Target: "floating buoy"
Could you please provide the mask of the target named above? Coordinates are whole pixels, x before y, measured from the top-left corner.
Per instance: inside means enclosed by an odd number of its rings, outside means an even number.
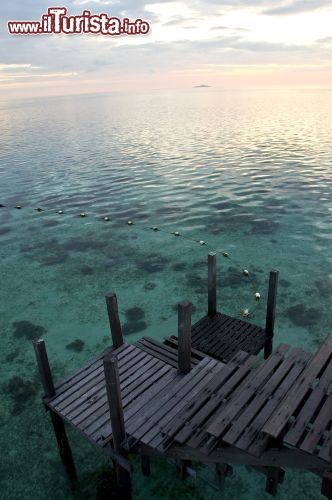
[[[102,219],[105,221],[110,221],[110,218],[107,216],[106,216]]]
[[[256,292],[255,295],[255,300],[258,301],[259,301],[261,297],[260,293]]]
[[[18,204],[15,208],[18,209],[20,209],[23,208],[19,205]]]
[[[227,258],[229,257],[229,254],[227,252],[223,252],[222,255]]]
[[[177,232],[173,232],[174,235],[176,236],[180,236],[180,233],[176,231]]]
[[[127,223],[129,225],[133,225],[133,223],[130,219]]]
[[[86,213],[82,212],[81,214],[80,212],[80,217],[85,217],[88,215]]]
[[[155,226],[151,228],[153,229],[151,230],[155,231],[159,231],[159,228]]]
[[[58,210],[57,214],[58,213],[59,214],[63,214],[63,211],[62,210]]]
[[[201,245],[206,245],[206,242],[204,240],[200,240],[199,243]]]
[[[243,309],[240,314],[241,314],[241,316],[245,319],[249,318],[251,315],[251,313],[250,313],[248,308],[244,309]]]
[[[243,275],[245,276],[249,276],[249,271],[246,269],[243,270]]]

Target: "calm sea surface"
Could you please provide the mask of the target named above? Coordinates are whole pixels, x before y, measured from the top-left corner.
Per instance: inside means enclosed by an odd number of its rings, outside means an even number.
[[[313,351],[331,330],[332,261],[331,240],[332,216],[332,91],[219,91],[212,89],[193,89],[186,92],[161,92],[60,97],[0,103],[0,199],[1,309],[0,440],[0,498],[5,499],[92,499],[99,480],[98,476],[107,463],[104,457],[74,431],[70,434],[81,483],[81,492],[71,493],[61,468],[49,419],[40,402],[41,389],[30,338],[40,335],[45,339],[55,379],[61,378],[101,351],[110,341],[104,294],[115,290],[128,343],[146,335],[159,339],[177,332],[176,303],[186,297],[194,303],[193,321],[206,312],[206,263],[209,250],[218,250],[218,309],[238,317],[246,307],[252,313],[251,320],[263,326],[269,270],[279,269],[279,281],[275,343],[285,342]],[[140,478],[139,463],[135,466],[134,483],[135,498],[220,499],[220,495],[206,480],[212,481],[209,470],[201,469],[197,480],[182,484],[174,479],[174,467],[155,462],[150,480]],[[223,490],[223,499],[267,499],[262,476],[238,466]],[[288,472],[277,498],[319,498],[320,481],[310,474]],[[261,302],[255,302],[255,292],[261,293]]]

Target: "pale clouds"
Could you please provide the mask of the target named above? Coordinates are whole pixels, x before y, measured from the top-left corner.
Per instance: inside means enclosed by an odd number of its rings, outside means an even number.
[[[59,77],[64,94],[67,80],[69,91],[99,91],[159,87],[186,86],[201,83],[224,84],[226,74],[229,82],[234,82],[246,84],[246,78],[251,69],[258,79],[260,72],[283,70],[287,67],[299,72],[299,81],[303,79],[304,68],[316,69],[322,74],[330,72],[330,56],[332,29],[332,10],[330,1],[318,0],[277,1],[259,0],[185,0],[180,2],[155,0],[139,3],[135,0],[72,0],[65,3],[70,15],[79,15],[85,8],[96,14],[104,12],[111,16],[139,18],[150,22],[151,32],[146,36],[142,35],[133,37],[120,36],[116,38],[97,35],[67,35],[17,36],[9,35],[6,28],[8,21],[25,20],[38,21],[51,5],[44,0],[18,0],[3,6],[0,16],[0,90],[2,95],[15,95],[14,89],[19,89],[19,95],[24,95],[24,84],[30,91],[35,81],[35,92],[50,93],[59,91]],[[203,75],[208,81],[197,81],[197,75]],[[94,88],[88,85],[92,80]]]

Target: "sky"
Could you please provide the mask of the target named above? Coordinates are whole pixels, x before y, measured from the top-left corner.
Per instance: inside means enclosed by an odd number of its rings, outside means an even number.
[[[104,12],[110,17],[127,18],[132,22],[138,19],[149,22],[150,33],[137,35],[104,36],[100,34],[76,34],[10,35],[7,26],[7,21],[39,21],[48,8],[55,5],[45,0],[2,0],[0,15],[0,99],[55,95],[123,91],[146,91],[158,89],[186,89],[201,85],[207,85],[218,88],[305,87],[331,88],[332,82],[332,0],[193,0],[174,1],[162,0],[68,0],[62,3],[68,10],[68,15],[79,15],[86,9],[97,15]]]

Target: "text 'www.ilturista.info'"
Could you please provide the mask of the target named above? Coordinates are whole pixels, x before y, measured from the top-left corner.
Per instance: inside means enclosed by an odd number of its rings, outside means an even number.
[[[41,21],[8,21],[7,24],[9,33],[14,35],[45,34],[99,34],[111,36],[148,34],[150,28],[149,23],[140,19],[131,22],[128,18],[120,19],[116,17],[110,17],[105,13],[94,15],[88,10],[84,10],[81,15],[73,16],[67,16],[67,9],[64,7],[49,7],[47,13],[41,16]]]

